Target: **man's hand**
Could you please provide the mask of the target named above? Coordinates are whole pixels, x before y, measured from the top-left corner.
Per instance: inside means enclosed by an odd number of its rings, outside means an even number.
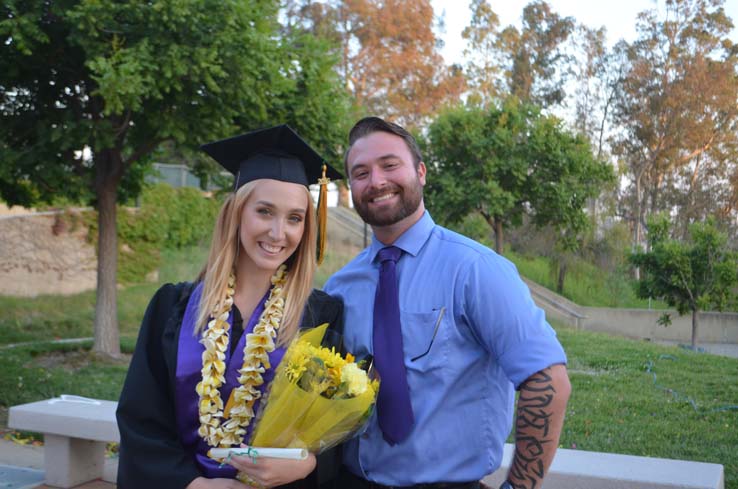
[[[515,424],[516,432],[515,452],[507,479],[518,489],[538,489],[555,455],[563,424],[566,407],[571,389],[565,365],[554,365],[531,376],[520,387]]]

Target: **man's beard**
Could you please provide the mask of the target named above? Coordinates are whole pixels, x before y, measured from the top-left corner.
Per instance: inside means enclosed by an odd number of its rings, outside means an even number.
[[[400,221],[414,213],[419,207],[423,197],[420,182],[416,180],[410,187],[401,187],[397,185],[386,187],[378,191],[368,193],[360,201],[354,194],[352,197],[355,209],[364,222],[372,226],[387,226],[392,225]],[[372,198],[385,194],[389,191],[396,192],[400,200],[397,206],[379,211],[372,211],[369,207],[369,202]]]

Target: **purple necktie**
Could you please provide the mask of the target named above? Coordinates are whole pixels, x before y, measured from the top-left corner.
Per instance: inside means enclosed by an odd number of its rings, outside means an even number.
[[[411,404],[405,370],[396,270],[396,263],[402,252],[399,248],[393,246],[380,249],[378,256],[381,265],[374,305],[373,340],[374,362],[380,377],[380,388],[377,401],[378,422],[385,439],[391,446],[401,442],[409,435],[414,423],[414,417]]]

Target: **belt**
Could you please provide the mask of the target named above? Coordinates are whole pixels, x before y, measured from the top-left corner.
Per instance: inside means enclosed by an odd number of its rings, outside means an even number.
[[[340,489],[479,489],[480,485],[478,481],[468,482],[451,482],[423,483],[406,486],[388,486],[364,479],[354,474],[342,466],[338,477]]]

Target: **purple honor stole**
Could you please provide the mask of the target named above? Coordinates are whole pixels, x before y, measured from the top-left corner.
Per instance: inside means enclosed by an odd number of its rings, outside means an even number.
[[[208,478],[236,478],[237,470],[228,464],[219,468],[220,463],[207,457],[207,452],[211,447],[198,435],[199,423],[199,397],[196,391],[197,384],[201,381],[202,357],[205,348],[193,333],[203,286],[200,282],[190,296],[179,332],[176,373],[175,404],[177,426],[181,441],[186,450],[194,456],[197,464],[203,475]],[[244,357],[243,351],[247,334],[252,332],[263,311],[269,293],[268,291],[253,312],[236,347],[231,355],[231,344],[227,350],[225,362],[226,366],[225,382],[220,388],[221,398],[225,406],[234,388],[239,387],[238,379],[240,375],[238,371],[242,368]],[[259,388],[263,396],[274,375],[275,370],[285,353],[285,347],[279,347],[268,355],[272,367],[262,374],[264,382]],[[250,439],[257,417],[253,417],[247,429],[244,442]],[[254,412],[258,413],[260,403],[258,399],[254,405]],[[233,326],[233,310],[228,317],[229,325]]]

